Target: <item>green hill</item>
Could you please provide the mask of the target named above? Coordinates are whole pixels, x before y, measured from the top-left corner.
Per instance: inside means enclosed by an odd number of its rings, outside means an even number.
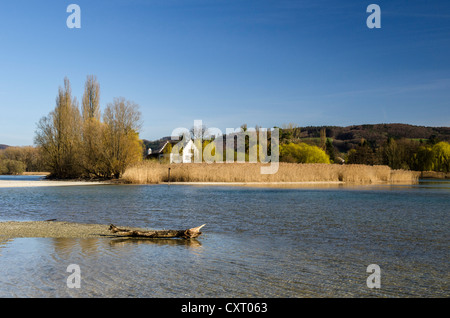
[[[326,137],[333,140],[333,146],[337,148],[340,152],[345,152],[356,147],[360,143],[362,139],[366,140],[373,148],[379,147],[390,138],[399,139],[410,139],[426,141],[430,140],[439,141],[450,141],[450,127],[434,127],[418,126],[406,124],[368,124],[364,125],[356,125],[344,127],[336,126],[315,126],[288,128],[282,129],[281,136],[281,142],[293,141],[291,142],[305,141],[309,143],[320,144],[321,131],[325,129]]]

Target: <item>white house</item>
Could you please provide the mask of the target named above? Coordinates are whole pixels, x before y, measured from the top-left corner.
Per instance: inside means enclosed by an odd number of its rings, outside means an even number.
[[[152,142],[151,147],[153,148],[148,147],[146,159],[155,158],[161,159],[165,157],[169,157],[169,163],[191,163],[195,161],[195,157],[200,158],[200,151],[196,146],[192,140],[189,140],[183,148],[180,154],[174,149],[171,153],[165,155],[164,150],[168,144],[172,144],[173,148],[177,148],[174,146],[180,142],[176,140],[165,140],[161,140],[156,142]]]
[[[182,152],[181,154],[177,154],[176,151],[172,151],[172,153],[170,153],[170,163],[190,163],[194,162],[195,157],[200,158],[200,150],[196,146],[192,140],[188,140],[190,141],[183,147]]]

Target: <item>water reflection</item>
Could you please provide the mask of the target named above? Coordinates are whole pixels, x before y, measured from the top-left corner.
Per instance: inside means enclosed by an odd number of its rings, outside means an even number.
[[[0,180],[15,181],[41,181],[45,179],[47,177],[44,175],[0,175]]]
[[[101,247],[101,239],[97,238],[85,238],[81,239],[73,238],[50,238],[54,248],[54,250],[59,257],[64,258],[74,253],[80,253],[87,256],[98,254]]]
[[[111,246],[118,247],[129,247],[133,245],[145,244],[156,245],[183,246],[193,248],[197,248],[202,246],[201,242],[196,239],[167,239],[159,238],[161,239],[143,238],[118,238],[116,239],[111,239],[109,243]]]
[[[448,243],[450,218],[450,199],[449,182],[426,180],[414,186],[380,185],[318,189],[302,189],[208,186],[108,186],[20,189],[0,190],[0,220],[36,220],[53,219],[83,223],[120,224],[124,226],[147,228],[183,228],[208,223],[203,235],[196,240],[116,238],[108,236],[84,239],[28,239],[0,240],[0,296],[35,297],[305,297],[373,296],[386,297],[412,296],[425,297],[449,297]],[[365,282],[368,276],[366,269],[369,264],[379,264],[382,270],[382,288],[376,291],[368,289]],[[68,264],[79,264],[82,271],[82,289],[69,291],[66,286]]]
[[[0,256],[2,256],[2,249],[6,248],[9,242],[11,242],[14,240],[11,238],[4,238],[0,236]]]
[[[50,239],[57,257],[62,258],[66,258],[72,255],[78,254],[88,257],[101,255],[107,253],[121,254],[121,250],[111,250],[111,247],[116,248],[123,248],[128,251],[141,245],[168,246],[176,246],[190,248],[199,248],[202,246],[201,242],[196,239],[163,239],[141,238],[71,238],[52,238]],[[0,249],[2,246],[0,240]]]
[[[450,180],[448,179],[421,179],[418,186],[424,188],[437,189],[450,190]]]

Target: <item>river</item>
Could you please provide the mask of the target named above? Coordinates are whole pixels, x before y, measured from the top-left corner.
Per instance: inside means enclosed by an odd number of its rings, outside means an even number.
[[[37,221],[51,219],[72,222],[110,224],[157,229],[182,229],[206,224],[197,240],[123,240],[107,238],[74,239],[32,238],[0,239],[0,297],[283,297],[449,297],[449,256],[450,182],[446,180],[422,180],[418,185],[389,185],[310,187],[297,188],[171,185],[103,185],[56,187],[0,188],[0,221]],[[66,270],[73,263],[80,268],[80,288],[69,288],[67,283],[71,273]],[[381,270],[377,278],[381,288],[368,288],[367,280],[371,273],[366,270],[370,264],[377,264]],[[40,177],[16,177],[22,180],[36,180]],[[11,181],[15,177],[0,177]]]

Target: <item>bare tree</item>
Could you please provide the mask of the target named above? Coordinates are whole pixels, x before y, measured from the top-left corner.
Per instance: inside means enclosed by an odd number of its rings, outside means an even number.
[[[82,165],[85,175],[90,176],[101,177],[100,166],[102,147],[101,140],[102,128],[100,107],[99,103],[100,99],[100,86],[95,76],[89,75],[86,80],[84,92],[82,100],[82,116],[83,120],[82,131],[82,147],[81,151],[82,155]]]
[[[65,78],[64,83],[64,88],[60,88],[57,95],[55,108],[50,114],[39,121],[35,137],[35,143],[41,150],[43,161],[53,177],[60,178],[91,177],[118,178],[125,170],[128,165],[142,159],[142,142],[139,138],[139,131],[141,127],[141,115],[138,105],[123,98],[115,98],[113,102],[108,104],[104,112],[102,123],[99,104],[100,94],[100,87],[95,76],[88,76],[85,85],[85,89],[82,100],[82,111],[80,112],[76,98],[72,98],[69,79]]]
[[[113,103],[108,104],[104,112],[103,117],[104,126],[102,139],[103,147],[103,174],[117,178],[124,172],[127,166],[142,159],[142,143],[139,139],[139,131],[141,128],[141,114],[139,110],[139,106],[133,102],[129,101],[122,97],[114,99]]]
[[[85,84],[85,88],[82,100],[82,112],[84,122],[89,118],[90,119],[94,118],[99,121],[101,118],[99,102],[100,104],[100,86],[97,80],[97,77],[93,75],[88,75]]]
[[[326,134],[326,129],[324,126],[322,129],[321,127],[320,134],[320,148],[323,150],[327,149],[326,148],[326,139],[327,141]]]
[[[80,138],[81,134],[80,129],[81,118],[76,98],[72,98],[71,91],[71,87],[68,78],[64,78],[64,88],[60,87],[57,96],[55,109],[46,117],[44,117],[39,121],[34,142],[39,146],[42,151],[42,155],[53,177],[60,178],[70,178],[79,176],[80,164],[79,166]]]

